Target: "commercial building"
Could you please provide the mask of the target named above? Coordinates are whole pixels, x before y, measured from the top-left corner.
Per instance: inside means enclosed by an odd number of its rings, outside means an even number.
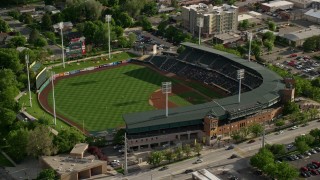
[[[187,29],[190,32],[194,34],[199,32],[198,21],[197,23],[198,18],[203,18],[203,26],[201,29],[201,36],[208,37],[214,34],[218,34],[237,30],[238,20],[238,9],[236,6],[224,4],[221,6],[206,5],[201,3],[197,5],[185,6],[182,7],[182,23],[183,27]]]
[[[304,9],[309,7],[311,5],[312,1],[313,0],[287,0],[289,1],[293,3],[294,3],[294,7],[300,8]]]
[[[284,1],[269,1],[271,2],[263,3],[261,5],[261,9],[266,12],[276,12],[274,11],[281,9],[279,10],[283,10],[292,9],[294,4],[292,2]]]
[[[74,180],[92,178],[97,175],[105,174],[107,171],[107,162],[105,161],[97,160],[94,155],[85,156],[85,152],[89,145],[81,142],[74,147],[69,155],[46,156],[41,157],[39,161],[42,168],[51,168],[55,170],[60,180]]]
[[[315,23],[320,24],[320,10],[319,10],[315,8],[316,9],[311,9],[305,13],[304,12],[303,19],[304,19],[311,22]]]
[[[238,34],[231,32],[227,33],[226,33],[214,35],[213,42],[221,44],[225,44],[234,42],[239,40],[240,38],[241,40],[241,36]]]
[[[181,142],[193,142],[197,140],[209,145],[214,143],[220,137],[229,137],[233,131],[238,131],[240,128],[249,126],[254,123],[258,123],[269,122],[278,117],[282,113],[281,102],[285,102],[292,101],[294,96],[294,89],[286,87],[282,78],[275,73],[264,67],[254,62],[249,62],[234,55],[191,43],[182,43],[186,48],[185,54],[180,55],[176,59],[159,57],[155,60],[153,65],[162,68],[169,67],[181,71],[186,69],[186,73],[192,72],[193,76],[196,71],[201,73],[203,79],[209,79],[204,74],[211,74],[216,84],[211,84],[222,92],[233,91],[229,96],[202,104],[182,107],[170,108],[168,117],[166,117],[164,110],[156,110],[122,115],[126,124],[127,140],[128,146],[133,149],[147,148],[151,148],[159,146],[165,146],[168,144],[181,144]],[[242,68],[246,71],[244,82],[249,89],[241,94],[241,101],[239,104],[237,92],[238,86],[238,81],[224,78],[226,76],[235,76],[236,70]],[[214,74],[213,70],[217,72],[224,74],[220,80],[218,74]],[[152,65],[153,58],[149,61]],[[176,63],[178,67],[172,67]],[[222,85],[227,83],[229,87]],[[191,58],[193,61],[186,61]]]
[[[320,34],[320,28],[315,26],[310,26],[310,27],[305,29],[289,33],[285,34],[284,34],[280,37],[287,39],[290,45],[295,46],[302,46],[304,42],[306,39]]]

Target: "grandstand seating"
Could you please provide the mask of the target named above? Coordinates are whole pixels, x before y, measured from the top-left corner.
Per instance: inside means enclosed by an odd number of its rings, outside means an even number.
[[[216,54],[212,54],[198,50],[192,49],[187,49],[179,55],[177,59],[171,57],[159,56],[155,56],[148,61],[158,68],[164,71],[171,72],[183,77],[201,82],[211,86],[217,87],[223,90],[229,94],[233,95],[238,93],[238,87],[237,70],[241,69],[245,69],[245,73],[244,77],[242,81],[242,87],[241,91],[244,92],[257,88],[261,84],[263,80],[260,74],[253,70],[249,69],[242,65],[228,59],[222,56]]]

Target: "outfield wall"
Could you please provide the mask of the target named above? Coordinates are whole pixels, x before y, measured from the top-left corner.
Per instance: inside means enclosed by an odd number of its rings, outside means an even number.
[[[78,74],[80,73],[93,71],[102,69],[103,68],[104,68],[125,64],[131,61],[131,59],[127,60],[117,62],[109,63],[97,66],[88,67],[80,70],[74,70],[62,73],[56,74],[54,75],[54,79],[59,77],[62,78],[66,76]],[[44,94],[48,93],[48,89],[46,89],[52,86],[47,87],[51,84],[51,78],[48,78],[42,85],[39,89],[38,92],[38,101],[41,106],[44,110],[52,115],[53,114],[51,110],[50,111],[50,107],[46,106],[44,102],[40,100],[41,98],[41,93],[44,92]],[[80,125],[76,123],[73,121],[69,120],[58,114],[57,113],[57,118],[58,118],[64,121],[65,123],[78,129],[85,134],[89,136],[89,132],[85,130],[84,129],[84,133],[82,130],[82,125]]]

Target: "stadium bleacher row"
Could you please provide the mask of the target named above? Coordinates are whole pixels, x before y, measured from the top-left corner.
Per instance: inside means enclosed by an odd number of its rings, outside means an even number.
[[[238,89],[237,70],[241,69],[245,69],[245,73],[244,77],[242,81],[242,93],[259,87],[263,80],[260,74],[222,56],[193,49],[187,49],[176,58],[169,57],[163,56],[153,56],[146,61],[163,71],[171,72],[175,74],[186,78],[195,80],[206,84],[212,86],[217,87],[223,90],[228,94],[233,95],[238,93]]]

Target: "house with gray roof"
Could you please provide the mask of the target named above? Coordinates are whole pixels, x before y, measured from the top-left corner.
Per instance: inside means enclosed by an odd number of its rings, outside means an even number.
[[[309,38],[313,36],[320,35],[320,27],[314,26],[310,26],[310,27],[305,29],[289,33],[281,35],[281,37],[286,39],[288,40],[290,45],[298,46],[302,46],[304,42],[307,38]]]

